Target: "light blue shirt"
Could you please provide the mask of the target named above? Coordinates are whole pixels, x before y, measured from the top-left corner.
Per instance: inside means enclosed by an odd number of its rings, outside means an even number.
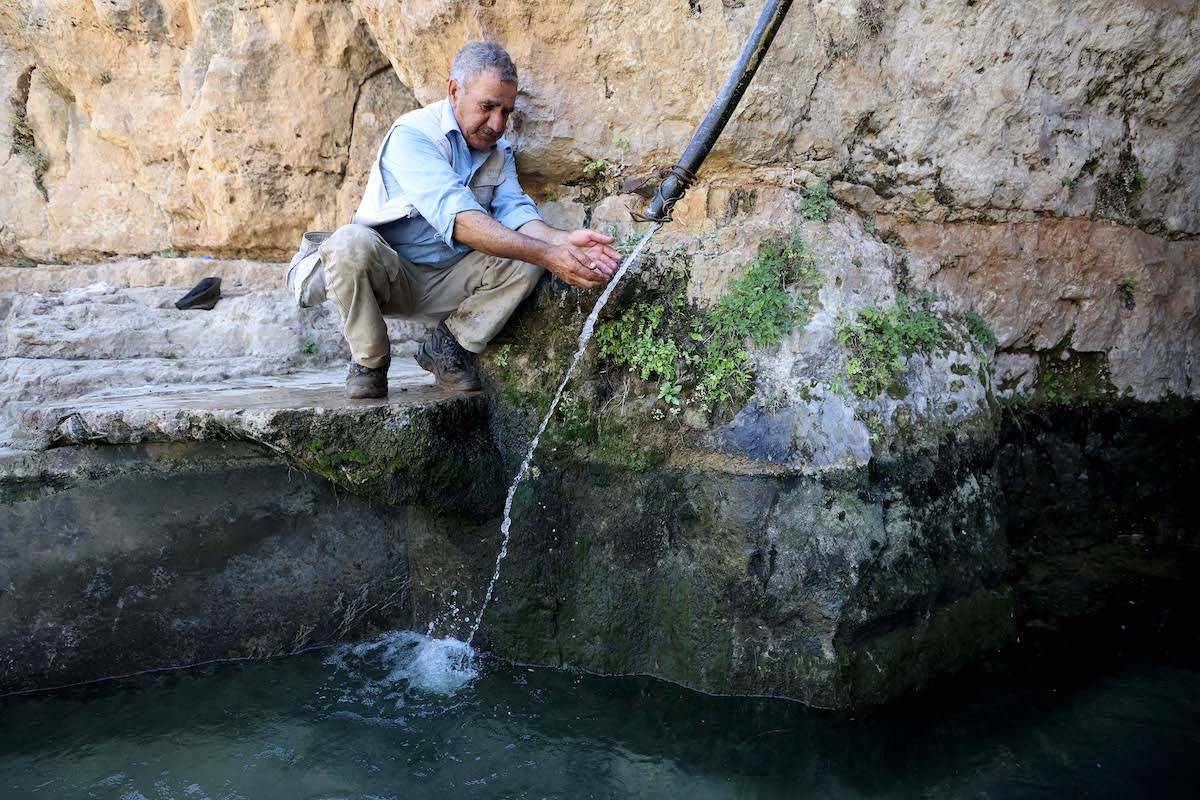
[[[470,148],[461,132],[448,101],[443,101],[441,127],[450,145],[450,163],[445,159],[435,144],[415,128],[401,125],[393,129],[382,149],[380,164],[385,191],[391,199],[401,190],[420,215],[377,226],[377,230],[400,255],[415,263],[449,267],[472,249],[452,238],[455,216],[464,211],[475,210],[490,214],[497,222],[513,230],[541,217],[534,203],[523,191],[518,181],[512,149],[504,141],[483,152]],[[504,146],[503,180],[495,189],[490,210],[480,205],[468,184],[497,146]]]

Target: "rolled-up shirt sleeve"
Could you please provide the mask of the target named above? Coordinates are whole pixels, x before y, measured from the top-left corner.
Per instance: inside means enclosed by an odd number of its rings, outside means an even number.
[[[515,161],[511,148],[506,148],[504,155],[504,174],[502,182],[496,188],[492,202],[492,213],[497,222],[512,230],[517,230],[530,221],[542,219],[534,202],[523,191],[518,180]]]
[[[400,189],[422,217],[432,226],[441,240],[448,246],[454,247],[453,233],[455,218],[458,213],[472,210],[487,213],[441,153],[433,142],[417,130],[401,125],[393,129],[381,154],[381,167],[385,188],[390,198]]]

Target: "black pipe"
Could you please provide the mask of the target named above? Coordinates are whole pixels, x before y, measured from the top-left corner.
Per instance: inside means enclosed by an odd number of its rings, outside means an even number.
[[[646,212],[634,216],[643,220],[662,223],[670,220],[672,208],[694,181],[696,173],[714,145],[760,65],[791,4],[791,0],[768,0],[754,29],[726,83],[712,105],[677,164],[669,169]]]

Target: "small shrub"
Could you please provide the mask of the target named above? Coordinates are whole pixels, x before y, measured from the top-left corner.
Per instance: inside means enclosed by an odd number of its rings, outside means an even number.
[[[900,294],[894,307],[883,310],[873,307],[862,308],[854,320],[844,316],[837,321],[837,334],[839,341],[848,351],[846,375],[850,389],[861,397],[874,397],[896,384],[904,374],[907,357],[919,352],[932,352],[944,347],[945,331],[940,320],[930,312],[911,303],[907,296]]]
[[[694,403],[707,413],[717,406],[746,397],[753,387],[754,374],[747,346],[748,341],[760,346],[772,344],[805,320],[820,276],[803,242],[795,235],[786,241],[766,240],[743,278],[732,281],[726,293],[706,313],[690,306],[681,290],[665,302],[639,302],[615,319],[601,324],[596,335],[599,357],[611,364],[628,368],[642,380],[658,382],[658,400],[673,411],[686,403]]]
[[[12,112],[10,119],[11,152],[25,160],[34,170],[39,179],[49,166],[48,157],[37,145],[33,131],[23,113]]]
[[[827,179],[821,179],[806,191],[801,201],[799,210],[804,219],[827,222],[834,202],[828,197],[829,185]]]
[[[611,166],[606,159],[600,158],[587,163],[583,168],[583,174],[586,179],[600,179],[607,175]]]
[[[667,310],[664,305],[641,302],[624,312],[619,319],[601,326],[595,335],[600,356],[611,363],[628,367],[642,380],[654,380],[673,383],[677,380],[676,363],[681,354],[674,340],[670,338],[664,318]]]
[[[868,37],[875,37],[882,31],[884,24],[884,12],[880,0],[863,0],[859,5],[857,19],[859,26]]]
[[[1128,203],[1133,203],[1140,194],[1148,185],[1148,179],[1139,169],[1128,181],[1126,191]]]
[[[318,348],[316,342],[312,340],[306,340],[300,348],[302,353],[310,355],[316,353]]]
[[[972,337],[984,348],[990,350],[996,348],[998,341],[983,317],[973,310],[966,310],[962,316],[965,324]]]
[[[1135,277],[1127,277],[1120,285],[1118,291],[1121,298],[1126,308],[1133,309],[1136,303],[1137,283]]]

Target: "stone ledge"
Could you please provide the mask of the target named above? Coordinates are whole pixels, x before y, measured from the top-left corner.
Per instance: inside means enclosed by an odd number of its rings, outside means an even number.
[[[317,473],[364,497],[390,502],[424,501],[441,510],[493,515],[498,502],[498,457],[487,430],[486,400],[479,394],[454,394],[438,390],[410,358],[394,362],[389,398],[377,400],[348,400],[344,393],[341,368],[308,371],[287,376],[247,379],[219,384],[169,387],[160,392],[147,392],[145,388],[115,390],[25,411],[12,436],[15,448],[37,451],[68,446],[101,444],[114,445],[172,442],[249,441],[265,447],[299,467]]]

